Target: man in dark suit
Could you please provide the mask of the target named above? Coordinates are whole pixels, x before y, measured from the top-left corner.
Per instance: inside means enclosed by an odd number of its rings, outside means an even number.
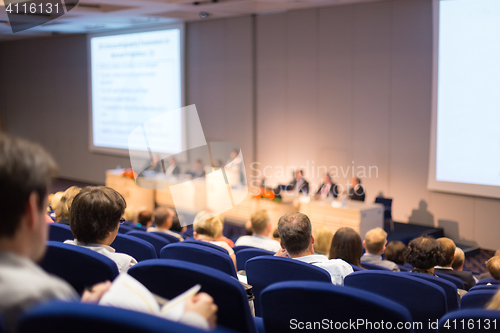
[[[303,170],[298,170],[300,171],[296,171],[295,179],[287,186],[297,193],[309,194],[309,184],[305,179],[303,176]]]
[[[365,192],[364,188],[361,184],[361,179],[356,177],[353,177],[351,181],[351,187],[349,190],[349,196],[351,200],[358,201],[365,201]]]
[[[333,183],[331,178],[329,174],[325,174],[325,176],[321,185],[315,195],[318,199],[319,198],[323,199],[329,197],[337,198],[338,194],[338,189],[337,184]]]
[[[437,239],[441,244],[444,250],[445,256],[444,261],[441,265],[434,268],[434,273],[439,275],[440,274],[447,274],[458,278],[464,282],[464,286],[467,291],[474,286],[476,282],[471,272],[467,271],[457,271],[453,270],[452,265],[454,260],[455,254],[456,245],[451,239],[444,237]]]

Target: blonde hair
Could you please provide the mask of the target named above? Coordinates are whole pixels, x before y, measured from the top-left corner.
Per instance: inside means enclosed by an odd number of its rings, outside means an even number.
[[[215,238],[222,234],[223,226],[223,222],[220,216],[212,216],[212,213],[205,211],[200,211],[196,216],[194,220],[193,228],[196,233],[200,235],[205,235],[210,237]]]
[[[132,207],[127,207],[124,212],[124,217],[126,221],[130,221],[135,222],[136,219],[138,214],[137,215],[137,211]]]
[[[333,231],[323,226],[322,226],[318,228],[313,228],[313,231],[312,231],[315,241],[314,245],[314,249],[315,253],[322,254],[328,256],[330,252],[330,248],[332,243],[333,235]]]
[[[57,192],[53,195],[51,203],[51,206],[54,211],[56,210],[64,193],[65,192],[60,191],[58,192]]]
[[[252,214],[251,219],[252,231],[257,234],[260,234],[266,231],[266,229],[269,223],[269,216],[266,210],[264,209],[259,209]]]
[[[493,297],[490,302],[486,305],[486,309],[491,310],[500,310],[500,289]]]
[[[452,264],[452,268],[455,270],[461,267],[464,263],[465,257],[464,252],[461,248],[457,247],[456,246],[455,252],[455,256]]]
[[[500,280],[500,256],[493,256],[493,257],[489,259],[486,263],[488,270],[494,279],[499,280]]]
[[[367,252],[371,254],[377,254],[381,251],[382,251],[385,245],[387,240],[386,241],[387,234],[382,228],[378,227],[368,231],[365,236],[365,247]]]
[[[73,200],[80,191],[82,189],[76,186],[72,186],[66,190],[62,196],[60,201],[55,211],[56,219],[57,223],[58,222],[63,218],[65,218],[69,219],[70,217],[70,213],[71,207]]]

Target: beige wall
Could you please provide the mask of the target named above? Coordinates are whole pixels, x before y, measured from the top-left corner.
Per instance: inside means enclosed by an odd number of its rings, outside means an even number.
[[[275,175],[283,166],[309,166],[309,177],[315,184],[320,180],[312,165],[336,166],[339,174],[338,181],[344,185],[351,176],[341,174],[346,168],[377,167],[378,173],[372,168],[372,177],[366,178],[367,200],[372,201],[379,192],[394,198],[393,215],[397,221],[407,221],[410,217],[417,222],[444,226],[451,237],[477,241],[483,248],[500,249],[499,233],[500,200],[427,191],[431,107],[432,25],[430,0],[408,0],[341,6],[187,24],[186,77],[187,104],[196,104],[208,141],[230,141],[240,145],[246,158],[248,175],[253,174],[249,166],[252,161],[260,162],[260,172],[267,165],[271,183],[286,182],[290,178],[288,173]],[[129,165],[128,159],[89,153],[88,148],[88,92],[85,35],[0,43],[0,106],[7,131],[42,142],[55,155],[64,177],[103,182],[105,169]],[[421,201],[427,206],[426,210],[418,209]]]

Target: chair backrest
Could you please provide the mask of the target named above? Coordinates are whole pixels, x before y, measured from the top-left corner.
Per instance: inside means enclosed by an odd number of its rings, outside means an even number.
[[[196,240],[193,238],[183,241],[186,243],[190,243],[197,244],[199,245],[208,247],[222,252],[226,254],[229,254],[227,250],[215,244],[213,244],[209,242],[198,240]]]
[[[121,234],[126,234],[126,233],[131,231],[135,229],[132,226],[124,224],[121,224],[119,227],[119,231],[117,231]]]
[[[392,198],[388,198],[378,197],[375,199],[375,203],[379,203],[384,205],[384,219],[391,219],[392,217],[392,203],[393,199]]]
[[[353,271],[363,271],[364,269],[358,266],[351,264],[350,264],[353,269]]]
[[[218,324],[239,332],[255,332],[255,326],[250,309],[247,295],[242,285],[239,281],[228,275],[215,269],[197,264],[183,261],[166,259],[158,259],[154,260],[144,261],[133,266],[128,272],[132,276],[141,282],[152,292],[160,296],[170,299],[183,292],[198,283],[201,285],[201,291],[209,294],[214,298],[214,302],[218,307],[217,318],[218,316]]]
[[[248,260],[255,257],[260,256],[272,256],[276,253],[262,249],[256,248],[250,248],[252,249],[248,249],[240,250],[237,254],[236,252],[237,268],[238,271],[243,270],[245,270],[245,265]]]
[[[486,285],[490,284],[494,285],[498,285],[500,284],[500,280],[496,280],[495,278],[485,278],[480,280],[479,280],[476,285]]]
[[[241,246],[234,246],[233,249],[235,253],[237,253],[242,250],[249,249],[255,249],[256,247],[240,245]]]
[[[203,245],[186,242],[171,244],[166,246],[161,250],[160,257],[163,259],[172,259],[181,260],[198,264],[216,269],[226,273],[236,278],[237,277],[235,268],[231,257],[227,254]]]
[[[135,237],[127,235],[121,234],[117,234],[117,236],[111,245],[116,251],[127,254],[135,258],[138,262],[144,260],[152,259],[156,259],[157,257],[155,249],[152,244],[142,239]]]
[[[144,240],[152,244],[155,249],[157,257],[159,258],[160,256],[160,252],[162,248],[170,243],[167,239],[154,234],[150,232],[149,232],[134,230],[135,231],[131,231],[126,234],[127,235],[133,236]]]
[[[326,270],[307,263],[292,259],[272,256],[254,257],[246,262],[246,272],[248,283],[253,286],[253,293],[256,298],[254,302],[256,316],[261,316],[261,308],[260,297],[263,290],[267,287],[274,283],[288,281],[315,281],[331,283],[331,276]]]
[[[476,333],[488,333],[498,331],[498,324],[500,321],[500,311],[496,310],[472,309],[466,309],[448,313],[439,320],[438,327],[438,332],[440,333],[447,332],[468,333],[472,332]],[[472,327],[467,325],[471,322],[473,323]]]
[[[155,231],[150,233],[161,237],[169,241],[171,244],[180,242],[179,238],[175,237],[177,236],[171,235],[170,234],[160,231]]]
[[[401,272],[409,272],[413,269],[406,267],[408,266],[402,265],[397,264],[397,265],[399,268]]]
[[[328,318],[328,323],[332,323],[329,330],[343,330],[337,324],[362,321],[364,322],[379,323],[383,320],[386,324],[390,323],[394,329],[398,322],[404,322],[411,323],[412,319],[409,311],[395,302],[375,294],[354,288],[339,286],[324,282],[297,281],[275,283],[262,292],[262,307],[263,319],[266,332],[294,332],[300,327],[298,323],[324,323],[324,318]],[[360,326],[356,328],[361,332],[378,332],[387,330],[374,330]],[[410,329],[401,329],[400,332],[414,332]],[[320,327],[315,326],[315,331],[320,331]]]
[[[86,248],[74,245],[53,241],[48,241],[46,253],[40,265],[45,271],[58,276],[71,284],[76,291],[81,294],[85,287],[89,287],[97,283],[108,280],[112,281],[118,274],[118,269],[116,263],[111,259],[101,254]]]
[[[486,306],[497,292],[497,290],[492,289],[488,290],[478,290],[471,292],[466,293],[461,299],[460,304],[462,309],[481,308],[485,308]]]
[[[469,290],[469,292],[483,290],[494,290],[498,291],[500,287],[499,285],[477,285],[473,287]]]
[[[439,273],[435,272],[435,275],[439,276],[439,277],[447,280],[453,283],[457,286],[457,288],[465,290],[464,282],[459,278],[445,273]]]
[[[456,285],[449,281],[444,279],[427,274],[417,273],[407,273],[411,276],[423,279],[428,281],[434,283],[442,288],[445,292],[447,301],[448,311],[454,311],[459,309],[459,301],[457,289]]]
[[[390,299],[406,307],[410,312],[414,321],[417,322],[427,323],[431,320],[437,320],[447,312],[447,301],[445,292],[441,287],[433,283],[411,276],[408,274],[397,272],[373,271],[364,271],[362,272],[355,272],[346,276],[344,282],[345,285],[369,291]],[[432,331],[425,323],[422,331],[428,332]]]
[[[117,308],[77,302],[63,302],[57,301],[43,304],[35,307],[20,318],[18,333],[25,333],[37,332],[44,333],[65,333],[69,332],[76,333],[108,333],[112,332],[129,333],[160,333],[164,332],[179,333],[200,333],[205,331],[189,326],[167,320],[156,316],[129,310]],[[215,331],[221,332],[226,330],[216,329]]]
[[[378,265],[365,262],[361,262],[361,266],[366,269],[369,270],[373,270],[388,271],[392,271],[391,269]]]
[[[56,241],[63,242],[67,240],[73,240],[74,238],[71,229],[69,225],[67,225],[56,223],[49,223],[49,238],[48,236],[49,241]]]

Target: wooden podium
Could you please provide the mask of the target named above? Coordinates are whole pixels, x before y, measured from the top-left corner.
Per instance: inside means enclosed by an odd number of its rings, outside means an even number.
[[[139,187],[133,179],[123,177],[121,174],[124,170],[118,169],[116,170],[110,170],[106,171],[106,176],[105,185],[114,189],[122,195],[126,201],[128,207],[134,208],[136,211],[147,210],[154,211],[155,195],[155,190],[153,189]]]

